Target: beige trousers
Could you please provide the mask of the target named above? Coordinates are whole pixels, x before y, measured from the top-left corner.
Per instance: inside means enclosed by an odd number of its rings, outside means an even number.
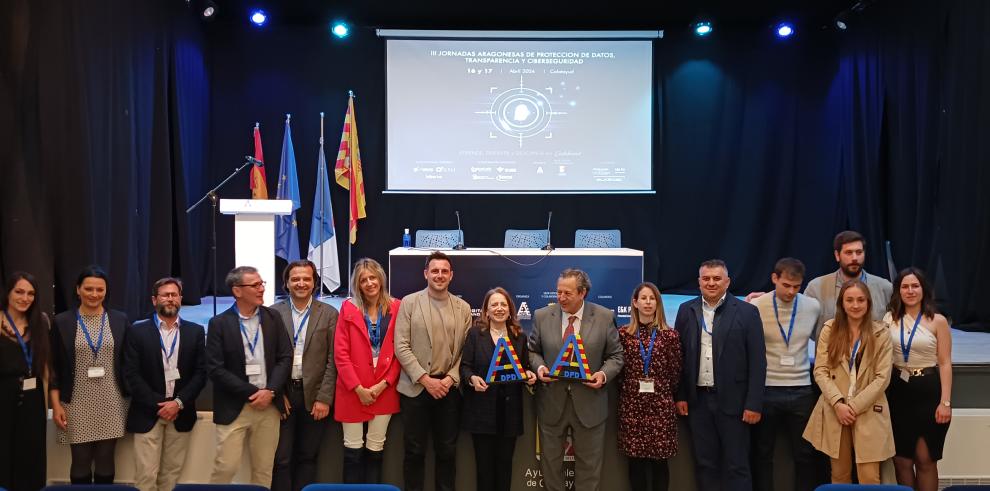
[[[279,438],[280,418],[278,410],[273,406],[258,411],[246,403],[239,415],[230,425],[216,425],[217,445],[215,463],[210,483],[219,484],[226,484],[231,482],[239,467],[245,441],[247,439],[251,466],[251,483],[268,488],[271,486],[274,458]]]
[[[843,425],[840,440],[840,451],[838,459],[831,459],[831,473],[832,483],[851,483],[852,477],[852,463],[853,448],[851,428]],[[856,464],[857,475],[859,484],[881,484],[880,475],[880,466],[881,462],[866,462]]]
[[[178,481],[186,456],[190,433],[177,431],[173,423],[160,418],[148,433],[134,433],[135,472],[135,486],[141,491],[172,491]]]

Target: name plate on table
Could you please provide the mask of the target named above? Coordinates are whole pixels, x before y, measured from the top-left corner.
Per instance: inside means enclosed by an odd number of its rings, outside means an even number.
[[[550,370],[549,377],[567,381],[582,382],[586,382],[591,381],[591,372],[581,337],[577,334],[573,334],[566,339],[562,348]]]
[[[504,337],[499,339],[495,346],[490,365],[484,381],[488,384],[498,384],[526,382],[527,378],[525,371],[523,371],[517,355],[510,341]]]

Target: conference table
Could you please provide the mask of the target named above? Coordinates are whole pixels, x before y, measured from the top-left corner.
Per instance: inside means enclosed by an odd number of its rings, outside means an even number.
[[[628,322],[632,290],[643,279],[643,251],[626,248],[558,248],[550,251],[526,248],[470,248],[462,250],[441,250],[451,258],[453,274],[449,290],[471,304],[473,315],[478,316],[486,292],[497,285],[505,288],[512,296],[520,322],[526,332],[530,331],[533,311],[556,301],[556,281],[561,271],[568,268],[578,268],[588,273],[592,284],[587,300],[611,309],[616,313],[618,325],[622,325]],[[426,258],[436,249],[399,247],[389,251],[389,291],[393,296],[401,297],[426,287],[424,272]]]

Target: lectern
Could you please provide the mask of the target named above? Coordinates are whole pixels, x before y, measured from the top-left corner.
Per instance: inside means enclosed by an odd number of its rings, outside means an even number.
[[[275,286],[278,280],[275,274],[275,216],[280,215],[289,215],[292,211],[292,200],[221,199],[219,209],[222,214],[235,216],[235,266],[254,266],[267,284],[264,296],[264,305],[271,305],[275,299]]]

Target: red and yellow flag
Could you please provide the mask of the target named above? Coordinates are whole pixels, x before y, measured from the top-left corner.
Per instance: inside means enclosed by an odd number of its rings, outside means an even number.
[[[351,244],[356,243],[357,225],[359,219],[366,218],[366,204],[356,122],[353,98],[353,93],[349,98],[348,106],[345,116],[344,124],[335,166],[335,179],[338,184],[349,191],[349,239]]]
[[[252,199],[268,199],[265,169],[263,165],[253,165],[250,171],[250,187],[252,191]],[[255,151],[254,158],[262,162],[264,161],[259,124],[256,122],[253,132]]]

